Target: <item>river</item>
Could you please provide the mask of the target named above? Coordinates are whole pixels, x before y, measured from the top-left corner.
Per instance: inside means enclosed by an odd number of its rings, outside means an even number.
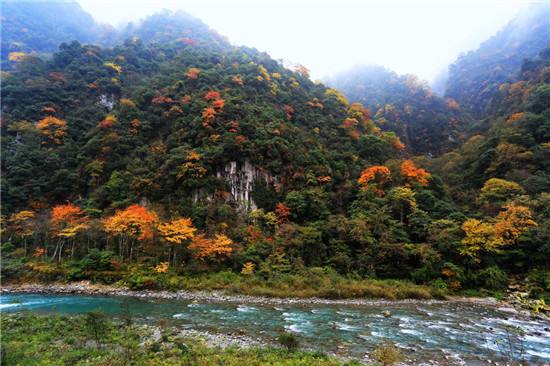
[[[0,297],[0,309],[4,312],[19,312],[77,314],[99,309],[114,316],[121,313],[125,303],[135,318],[145,322],[153,322],[167,318],[173,326],[204,331],[215,334],[239,334],[270,342],[283,330],[296,333],[305,347],[337,355],[361,359],[384,338],[392,339],[403,351],[408,358],[417,362],[432,360],[444,360],[449,364],[485,365],[492,361],[504,361],[512,357],[516,359],[524,358],[532,364],[550,364],[550,322],[530,319],[517,314],[502,311],[491,306],[466,302],[418,303],[399,302],[376,305],[355,305],[303,304],[275,305],[238,303],[194,302],[175,300],[151,300],[133,297],[33,294],[5,294]],[[389,311],[392,316],[384,317],[383,311]]]

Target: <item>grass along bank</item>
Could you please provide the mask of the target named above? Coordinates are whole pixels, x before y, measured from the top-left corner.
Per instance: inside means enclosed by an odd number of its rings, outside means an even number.
[[[231,366],[254,365],[289,366],[293,365],[308,366],[357,366],[362,364],[356,361],[342,361],[317,352],[299,351],[297,341],[284,334],[279,337],[280,347],[256,347],[246,348],[228,347],[224,348],[207,346],[203,340],[183,335],[175,328],[160,323],[156,326],[136,325],[131,318],[123,318],[112,321],[101,313],[92,312],[85,315],[72,317],[62,316],[40,316],[28,314],[9,314],[2,316],[2,365],[99,365],[111,366],[134,365],[188,365],[201,366],[220,365]],[[401,355],[393,345],[383,344],[372,355],[390,366],[387,361],[403,359]]]
[[[366,279],[352,276],[343,276],[328,268],[306,268],[296,273],[273,273],[268,275],[235,273],[230,271],[193,273],[171,271],[159,272],[149,266],[134,265],[121,267],[116,270],[101,271],[92,269],[94,267],[83,268],[77,263],[26,262],[20,264],[17,268],[13,266],[3,269],[3,283],[40,283],[67,282],[88,280],[94,283],[125,286],[132,290],[166,290],[170,291],[187,290],[200,290],[204,291],[219,290],[229,294],[235,294],[268,297],[283,297],[304,298],[315,297],[329,299],[347,299],[360,298],[393,300],[410,299],[444,299],[447,292],[443,289],[431,286],[415,284],[407,281],[397,280]]]

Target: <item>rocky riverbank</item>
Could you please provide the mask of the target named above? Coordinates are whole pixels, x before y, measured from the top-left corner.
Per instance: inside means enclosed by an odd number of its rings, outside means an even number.
[[[181,290],[177,291],[143,290],[136,291],[123,287],[108,285],[94,284],[87,281],[80,282],[41,284],[42,283],[19,284],[12,284],[2,285],[0,293],[30,293],[53,294],[71,294],[117,296],[123,296],[143,298],[206,302],[241,303],[249,303],[271,305],[310,304],[345,305],[378,305],[402,303],[407,304],[431,304],[444,303],[449,301],[474,303],[495,306],[500,303],[494,298],[480,298],[452,297],[447,300],[420,300],[414,299],[398,300],[366,299],[362,298],[354,299],[295,298],[288,297],[284,298],[255,296],[234,294],[228,294],[221,291],[193,291]]]

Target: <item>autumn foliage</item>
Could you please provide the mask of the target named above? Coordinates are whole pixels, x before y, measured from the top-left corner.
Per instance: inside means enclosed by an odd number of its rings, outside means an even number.
[[[431,175],[421,168],[417,168],[413,161],[409,160],[405,160],[401,165],[400,170],[403,178],[407,184],[417,183],[423,186],[428,186],[428,180]]]
[[[68,131],[68,127],[65,121],[52,116],[48,116],[38,122],[36,126],[40,131],[42,135],[46,137],[49,141],[59,145],[62,144],[62,140],[66,135]]]
[[[209,123],[215,118],[216,114],[216,110],[212,107],[208,107],[204,109],[202,113],[203,125],[205,127],[209,127]]]
[[[530,228],[538,225],[533,219],[531,211],[526,207],[513,204],[504,205],[505,209],[499,213],[494,221],[483,221],[475,219],[468,219],[463,223],[462,228],[466,236],[462,241],[461,254],[472,257],[474,260],[479,261],[479,252],[494,252],[498,253],[502,247],[516,243],[517,239]]]
[[[159,95],[158,95],[153,98],[152,99],[152,104],[154,105],[158,105],[169,104],[174,103],[174,101],[171,97]]]
[[[157,273],[167,273],[169,268],[169,263],[167,262],[160,262],[158,265],[153,268],[153,270]]]
[[[196,230],[193,226],[190,218],[180,218],[167,222],[163,222],[159,224],[157,228],[162,238],[166,241],[171,244],[181,244],[185,241],[193,238]]]
[[[244,84],[243,78],[241,76],[237,75],[236,75],[232,77],[232,82],[240,86],[243,86]]]
[[[8,56],[8,60],[14,62],[20,62],[24,60],[28,55],[22,52],[10,52]]]
[[[216,234],[214,239],[207,238],[203,233],[194,237],[189,247],[193,252],[196,258],[203,259],[223,258],[228,256],[232,253],[233,249],[233,241],[224,234]]]
[[[391,173],[388,167],[384,166],[376,165],[377,166],[372,166],[364,170],[359,177],[358,182],[361,186],[363,190],[367,190],[369,187],[374,186],[375,191],[383,196],[383,191],[382,189],[383,185],[391,180]]]
[[[112,216],[108,217],[103,220],[103,224],[106,232],[112,235],[125,235],[133,237],[139,240],[151,239],[153,236],[153,232],[155,224],[158,220],[157,214],[140,205],[134,204],[123,210],[119,210]]]
[[[495,225],[495,234],[502,242],[511,244],[515,242],[520,235],[521,235],[531,227],[537,226],[537,223],[533,220],[531,211],[528,207],[516,205],[517,204],[509,204],[504,207],[506,209],[497,215],[497,222]]]
[[[220,99],[220,93],[217,91],[208,91],[204,96],[204,100],[208,101],[212,101]]]
[[[244,263],[242,269],[241,268],[241,273],[244,275],[251,275],[254,273],[255,265],[255,264],[249,261],[249,262]]]
[[[192,67],[187,70],[186,74],[185,74],[188,79],[193,80],[198,79],[199,76],[201,71],[200,69]]]
[[[33,220],[35,217],[35,212],[27,210],[23,210],[13,214],[9,218],[9,222],[11,226],[13,231],[17,236],[24,237],[30,236],[34,233],[33,227],[34,225]]]
[[[277,221],[280,225],[281,224],[289,222],[291,211],[289,207],[283,203],[278,203],[275,209],[275,213],[277,217]]]
[[[107,115],[98,125],[99,128],[104,129],[108,129],[112,127],[117,121],[117,120],[116,116],[112,115]]]
[[[203,126],[207,128],[211,128],[210,123],[215,117],[217,113],[223,109],[225,103],[218,91],[208,91],[204,96],[204,100],[211,102],[208,107],[204,108],[202,114]]]
[[[73,237],[80,232],[84,230],[88,227],[89,220],[85,215],[84,211],[79,207],[69,203],[67,204],[54,206],[52,209],[50,223],[51,229],[55,236],[62,237]]]

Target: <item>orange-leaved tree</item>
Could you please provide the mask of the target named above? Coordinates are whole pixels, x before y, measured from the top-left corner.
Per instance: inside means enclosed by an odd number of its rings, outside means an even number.
[[[54,206],[51,211],[50,228],[53,235],[59,239],[52,257],[55,258],[57,252],[60,261],[64,244],[64,239],[68,239],[72,242],[71,257],[74,257],[75,241],[75,237],[81,232],[87,229],[89,225],[89,219],[81,208],[70,203]]]
[[[209,91],[205,93],[204,98],[207,101],[212,101],[220,99],[221,96],[219,92],[217,91]]]
[[[275,208],[275,214],[277,218],[277,223],[279,224],[283,224],[289,222],[290,218],[291,210],[286,204],[282,203],[278,203]]]
[[[233,241],[224,234],[216,234],[214,239],[208,238],[203,234],[201,234],[194,237],[189,247],[194,253],[195,257],[203,260],[208,259],[221,259],[229,256],[233,250]]]
[[[118,238],[119,250],[119,255],[124,258],[126,256],[131,260],[133,255],[134,245],[135,241],[144,241],[153,239],[155,225],[158,220],[157,214],[140,205],[134,204],[123,210],[117,210],[114,215],[103,219],[104,230],[110,235]]]
[[[188,69],[185,74],[187,78],[193,80],[198,79],[201,70],[197,68],[192,67]]]
[[[531,211],[526,207],[517,205],[512,203],[504,206],[505,210],[500,212],[494,221],[489,222],[485,222],[475,219],[468,219],[463,223],[462,228],[466,235],[462,241],[461,254],[472,257],[476,261],[480,261],[479,256],[480,252],[493,253],[499,253],[503,247],[513,244],[516,244],[519,237],[532,227],[537,226],[537,223],[533,220]]]
[[[517,242],[517,239],[531,227],[537,226],[537,223],[533,220],[531,211],[528,207],[520,206],[512,203],[504,206],[505,210],[500,212],[497,217],[497,221],[495,225],[495,233],[502,242],[509,244],[513,244]]]
[[[363,170],[358,180],[358,182],[361,186],[363,190],[367,190],[372,186],[376,192],[380,195],[384,195],[383,186],[391,180],[391,173],[388,167],[379,165],[375,165],[370,167]]]
[[[215,117],[216,115],[216,110],[212,107],[207,107],[203,109],[202,114],[202,118],[203,122],[202,125],[207,128],[211,128],[210,123]]]
[[[417,168],[412,160],[406,160],[402,162],[400,169],[403,178],[407,184],[411,184],[416,182],[422,186],[428,186],[428,181],[430,174],[421,168]]]

